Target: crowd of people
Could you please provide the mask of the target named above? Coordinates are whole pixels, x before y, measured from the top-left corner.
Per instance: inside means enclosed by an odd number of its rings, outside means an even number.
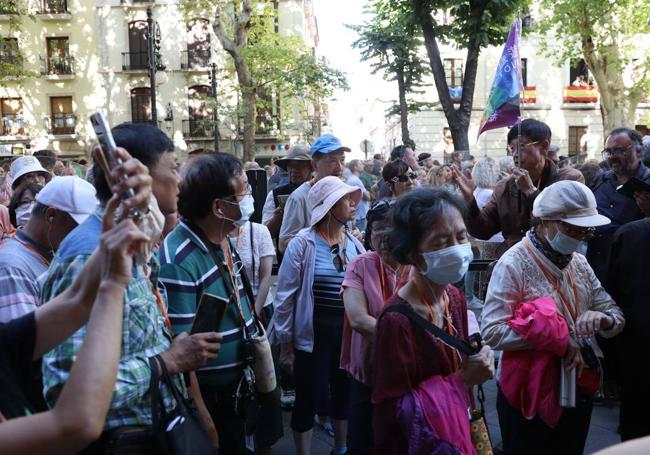
[[[95,163],[84,176],[54,174],[47,154],[16,157],[2,186],[6,195],[0,215],[0,454],[37,453],[130,454],[184,453],[269,454],[283,435],[283,408],[291,411],[290,425],[297,455],[311,454],[314,425],[321,425],[333,436],[333,455],[475,453],[487,442],[475,440],[482,383],[497,377],[497,411],[504,454],[583,454],[595,399],[610,393],[620,398],[620,433],[623,441],[650,435],[643,355],[647,340],[648,292],[643,283],[650,265],[650,191],[650,171],[644,163],[644,140],[636,131],[620,127],[608,133],[600,161],[575,166],[559,161],[548,125],[529,118],[507,132],[507,152],[499,161],[455,152],[442,164],[429,153],[416,154],[412,144],[395,147],[386,160],[380,154],[367,161],[345,159],[351,150],[332,134],[324,134],[309,145],[296,144],[267,170],[266,197],[249,183],[250,172],[263,172],[261,167],[224,153],[209,153],[180,164],[172,142],[159,128],[145,124],[121,124],[112,129],[122,163],[111,170],[101,164],[102,149],[93,148]],[[169,452],[176,425],[194,425],[202,437],[189,440],[184,452]],[[160,422],[187,405],[189,412]]]

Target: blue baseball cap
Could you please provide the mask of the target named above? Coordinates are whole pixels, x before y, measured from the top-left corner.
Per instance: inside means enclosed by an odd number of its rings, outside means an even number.
[[[331,134],[328,133],[321,136],[315,141],[311,147],[310,151],[312,155],[317,152],[324,154],[336,151],[341,151],[350,152],[351,149],[342,145],[341,140]]]

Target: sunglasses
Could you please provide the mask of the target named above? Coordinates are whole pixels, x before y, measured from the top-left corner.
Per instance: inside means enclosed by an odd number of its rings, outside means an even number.
[[[408,181],[413,181],[417,180],[417,174],[413,172],[410,172],[410,173],[398,176],[392,178],[391,181],[395,183],[400,182],[404,183]]]
[[[345,249],[341,250],[338,244],[335,244],[330,247],[330,252],[333,256],[333,264],[337,272],[341,273],[345,271],[347,264],[346,253]]]

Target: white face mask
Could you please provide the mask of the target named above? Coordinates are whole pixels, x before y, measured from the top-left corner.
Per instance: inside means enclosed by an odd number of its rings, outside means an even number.
[[[434,283],[442,285],[452,284],[460,281],[467,271],[470,263],[474,257],[470,243],[464,243],[439,250],[423,253],[421,253],[427,265],[427,270],[421,273]]]
[[[15,209],[16,223],[17,224],[16,228],[21,229],[26,225],[29,220],[31,216],[31,212],[34,205],[34,202],[20,206]]]
[[[247,195],[238,203],[230,201],[225,201],[225,202],[238,205],[240,210],[240,217],[237,221],[226,217],[223,217],[227,220],[232,222],[235,227],[240,227],[244,225],[250,218],[253,214],[255,210],[254,203],[254,199],[251,195]]]
[[[559,231],[556,234],[553,239],[549,239],[547,235],[545,237],[552,249],[561,254],[565,255],[569,255],[573,253],[582,249],[586,252],[586,242],[576,239],[567,235]]]

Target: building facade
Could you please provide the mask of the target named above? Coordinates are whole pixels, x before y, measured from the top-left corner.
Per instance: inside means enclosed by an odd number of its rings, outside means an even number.
[[[590,76],[584,61],[567,62],[559,66],[554,64],[548,56],[540,54],[540,36],[528,35],[523,38],[520,47],[523,80],[525,89],[520,98],[522,118],[533,118],[546,122],[552,130],[552,143],[560,147],[559,155],[573,158],[578,161],[594,158],[599,160],[605,137],[600,110],[598,88],[589,84]],[[480,121],[484,112],[503,46],[484,49],[480,54],[469,134],[470,152],[474,157],[488,156],[498,158],[506,155],[506,128],[487,131],[476,141]],[[435,159],[442,160],[453,148],[446,118],[440,107],[409,116],[409,131],[417,146],[417,152],[431,152]],[[443,45],[441,52],[450,93],[460,96],[464,72],[465,50]],[[389,151],[395,145],[401,144],[400,124],[398,118],[389,118],[384,126],[384,152]],[[650,103],[642,102],[637,109],[636,128],[647,135],[650,115]],[[426,89],[422,99],[428,101],[438,101],[437,91],[431,80],[431,86]]]
[[[106,113],[110,126],[125,122],[152,122],[151,87],[149,69],[149,39],[154,41],[158,63],[155,80],[155,91],[158,126],[171,137],[181,154],[215,149],[215,114],[218,121],[219,150],[240,154],[241,123],[236,114],[237,98],[229,61],[213,31],[210,14],[185,15],[177,0],[144,1],[140,0],[29,0],[28,12],[35,14],[36,20],[21,16],[18,28],[9,27],[9,15],[0,16],[0,36],[3,40],[1,59],[11,59],[12,49],[18,48],[23,57],[23,67],[31,73],[19,80],[4,80],[0,92],[1,118],[0,147],[15,154],[29,153],[46,147],[65,157],[87,156],[89,145],[94,142],[94,135],[87,119],[92,112],[99,109]],[[310,0],[278,0],[273,3],[277,9],[279,31],[300,37],[310,49],[318,45],[317,27]],[[268,158],[285,153],[292,141],[298,139],[296,132],[282,128],[278,121],[281,106],[278,102],[271,110],[258,116],[258,157]],[[150,39],[147,13],[149,7],[156,31]],[[212,65],[216,75],[213,88]]]

